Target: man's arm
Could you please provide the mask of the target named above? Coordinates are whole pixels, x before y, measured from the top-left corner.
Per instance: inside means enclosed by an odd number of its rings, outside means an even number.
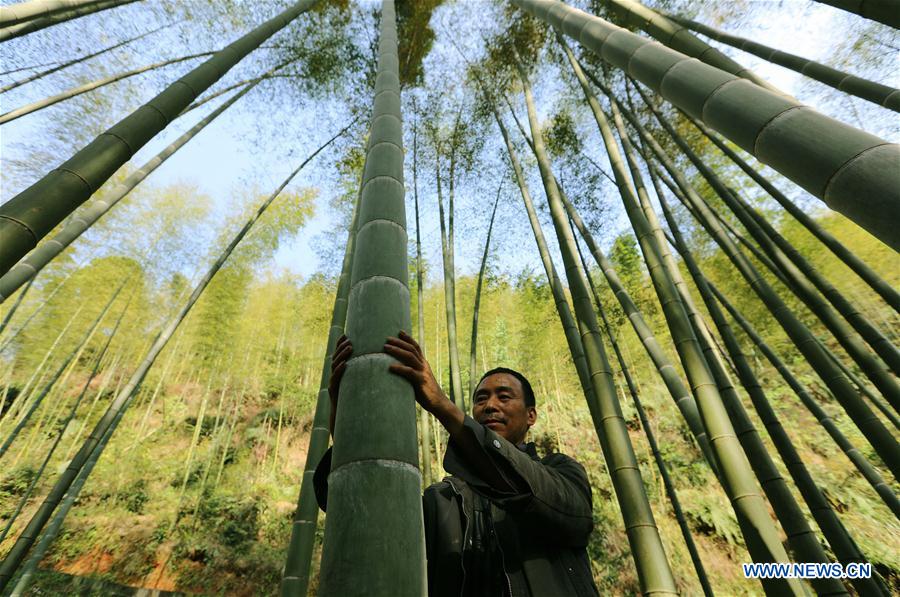
[[[536,533],[554,542],[575,547],[585,546],[593,527],[591,488],[584,468],[575,460],[561,454],[553,455],[544,463],[537,461],[508,441],[467,416],[463,425],[478,450],[477,455],[466,455],[457,449],[457,445],[451,438],[444,460],[444,468],[468,483],[473,490],[483,495],[509,511],[525,515],[533,524],[530,528]],[[494,484],[480,476],[471,464],[473,458],[489,464],[503,477],[510,480],[515,487],[514,492],[498,492]]]

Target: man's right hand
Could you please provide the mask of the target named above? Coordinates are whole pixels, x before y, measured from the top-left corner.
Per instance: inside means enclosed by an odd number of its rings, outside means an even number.
[[[334,435],[335,419],[341,379],[346,368],[347,362],[352,354],[353,348],[349,339],[343,334],[337,341],[332,357],[331,370],[328,389],[331,405],[331,409],[329,423],[329,429],[332,439]]]

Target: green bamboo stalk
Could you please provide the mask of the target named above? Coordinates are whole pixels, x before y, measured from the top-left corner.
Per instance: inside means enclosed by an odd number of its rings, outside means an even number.
[[[98,12],[129,4],[138,0],[98,0],[86,5],[65,9],[56,13],[5,26],[0,31],[0,42],[6,41],[32,33],[39,30]]]
[[[31,280],[49,263],[62,252],[160,166],[225,111],[260,83],[262,79],[258,78],[250,83],[205,117],[130,175],[120,184],[110,191],[108,196],[99,197],[86,208],[70,218],[59,232],[28,255],[0,278],[0,302],[10,295],[25,282]]]
[[[646,594],[676,594],[675,584],[646,493],[615,389],[611,370],[603,347],[596,315],[591,304],[584,273],[577,262],[574,240],[544,145],[529,82],[521,64],[516,64],[523,87],[534,149],[562,254],[576,315],[582,334],[582,340],[594,391],[589,395],[588,404],[622,513],[634,559],[642,592]]]
[[[214,52],[203,52],[163,61],[157,62],[83,84],[64,91],[60,93],[9,111],[0,115],[0,124],[8,123],[26,115],[33,113],[48,107],[111,84],[140,74],[182,62],[214,54]]]
[[[896,428],[900,429],[900,420],[888,404],[884,402],[882,398],[875,393],[857,376],[853,372],[844,362],[819,339],[817,338],[820,344],[834,363],[840,368],[843,373],[850,381],[853,385],[857,387],[861,394],[867,398]]]
[[[820,3],[829,5],[837,8],[884,24],[892,27],[896,29],[900,29],[900,3],[896,0],[814,0]]]
[[[280,587],[282,597],[307,595],[319,510],[314,491],[313,477],[316,469],[329,444],[329,421],[331,405],[328,391],[331,371],[331,361],[337,341],[344,332],[346,322],[356,234],[359,215],[358,200],[351,221],[335,297],[320,377],[320,383],[298,500],[292,521],[292,530]]]
[[[640,400],[638,390],[629,370],[617,340],[613,333],[600,297],[589,271],[588,266],[576,237],[576,246],[583,269],[587,274],[587,278],[594,301],[594,305],[602,320],[605,333],[612,347],[644,430],[653,457],[661,476],[666,493],[669,499],[677,522],[679,526],[704,595],[710,597],[714,594],[682,509],[676,490],[660,451],[646,413]],[[574,223],[570,221],[575,237]],[[566,205],[571,205],[567,200]]]
[[[413,189],[416,231],[416,257],[417,323],[417,340],[425,356],[426,342],[425,338],[424,291],[425,278],[421,247],[421,233],[418,194],[418,143],[418,112],[415,100],[413,98],[413,106],[415,117],[413,132],[413,162],[412,166],[413,178]],[[431,418],[425,409],[421,409],[419,420],[419,429],[422,460],[423,486],[428,487],[433,481],[431,462]]]
[[[559,28],[613,65],[624,70],[689,114],[698,118],[779,172],[895,249],[900,250],[900,180],[900,146],[831,119],[806,106],[721,70],[693,59],[555,0],[511,0],[517,5],[551,26]]]
[[[713,283],[707,280],[707,284],[719,303],[726,309],[751,340],[756,345],[798,397],[802,403],[816,419],[860,473],[873,488],[882,500],[896,516],[900,517],[900,501],[877,470],[837,427],[833,420],[795,377],[784,363],[740,312],[719,290]]]
[[[479,312],[483,282],[489,252],[491,235],[503,185],[503,181],[501,180],[491,215],[479,272],[477,279],[473,309],[472,328],[470,339],[469,382],[469,396],[474,396],[475,390],[477,383],[477,347],[478,325]]]
[[[741,382],[797,488],[800,492],[812,515],[838,559],[846,567],[849,562],[866,562],[865,558],[856,545],[812,477],[764,392],[755,374],[749,364],[732,330],[714,297],[703,274],[686,244],[675,219],[659,189],[658,194],[659,201],[677,249],[681,255],[736,368]],[[864,579],[852,579],[855,588],[863,595],[888,595],[889,591],[874,578]],[[841,592],[841,583],[835,579],[823,582],[820,578],[811,582],[818,593]],[[818,539],[813,535],[806,536],[818,546]],[[803,516],[798,507],[796,512],[802,521]],[[777,470],[772,462],[771,468],[777,475]],[[770,498],[771,503],[775,506],[775,500]]]
[[[370,134],[361,189],[345,332],[355,347],[342,378],[334,438],[319,592],[322,597],[364,595],[409,595],[426,593],[424,538],[415,405],[410,384],[387,370],[393,359],[382,352],[386,338],[410,329],[406,220],[404,200],[402,133],[398,47],[394,1],[382,0],[378,61]]]
[[[715,348],[716,342],[691,295],[666,242],[660,223],[650,202],[635,155],[635,151],[629,140],[622,118],[615,101],[609,98],[614,124],[630,169],[642,212],[658,247],[664,269],[672,280],[682,300],[697,339],[718,387],[724,405],[742,447],[752,468],[786,533],[790,549],[798,561],[826,563],[830,561],[769,454],[758,432],[746,412],[725,368],[725,360]],[[812,582],[818,594],[847,594],[838,579],[818,579]],[[755,387],[744,385],[752,395]]]
[[[660,249],[647,221],[638,204],[636,193],[631,185],[608,121],[593,93],[589,88],[582,69],[566,45],[562,43],[574,72],[601,133],[625,209],[634,229],[665,317],[669,325],[676,348],[687,376],[719,467],[721,481],[734,509],[751,556],[757,562],[787,562],[788,558],[756,483],[749,463],[743,453],[719,391],[678,292],[662,261]],[[766,579],[761,583],[767,593],[802,593],[802,586],[794,579]]]
[[[58,479],[0,566],[0,590],[4,589],[20,566],[31,547],[87,461],[108,430],[118,424],[118,420],[134,399],[137,390],[153,363],[204,290],[235,248],[265,211],[303,167],[339,136],[345,133],[350,127],[348,126],[316,150],[298,166],[258,208],[242,227],[200,280],[185,303],[159,333],[149,350],[129,380],[116,396],[87,439]]]
[[[670,20],[713,39],[757,56],[765,60],[792,70],[825,84],[835,89],[874,103],[894,111],[900,111],[900,90],[860,77],[842,71],[803,57],[766,46],[757,42],[728,33],[698,22],[672,15],[666,15]],[[896,7],[900,10],[900,2]]]
[[[808,262],[763,218],[734,193],[693,150],[640,88],[636,87],[643,100],[669,135],[717,194],[734,213],[767,255],[791,282],[789,287],[825,325],[891,403],[900,411],[900,386],[885,366],[866,347],[839,316],[843,316],[895,373],[900,371],[900,353],[875,326]],[[834,310],[823,300],[822,295],[829,300]]]
[[[8,334],[0,346],[0,353],[2,353],[7,347],[11,345],[20,332],[25,329],[28,325],[43,309],[46,305],[50,304],[52,300],[75,270],[70,270],[59,284],[57,284],[54,288],[46,297],[41,300],[35,309],[16,330]]]
[[[0,93],[4,93],[21,86],[43,78],[73,65],[81,63],[137,41],[147,36],[172,26],[176,23],[172,23],[154,29],[139,35],[107,47],[98,51],[83,55],[73,59],[56,64],[52,68],[40,71],[13,83],[0,87]]]
[[[896,311],[900,312],[900,294],[869,266],[807,214],[742,158],[711,130],[702,123],[689,116],[685,115],[695,126],[733,162],[750,177],[823,244],[827,247],[857,275],[862,279]]]
[[[623,19],[625,25],[632,25],[640,28],[663,44],[677,51],[724,71],[746,79],[764,88],[779,94],[784,94],[780,90],[737,62],[691,33],[685,24],[668,15],[657,12],[633,0],[605,0],[606,4],[619,16]]]
[[[466,409],[466,403],[462,388],[457,337],[455,291],[455,272],[453,258],[452,235],[448,235],[443,200],[440,166],[440,155],[439,151],[435,161],[436,173],[437,196],[440,226],[445,302],[447,326],[448,354],[450,373],[450,398],[454,403],[458,402],[465,413]],[[451,220],[453,211],[451,207]]]
[[[38,18],[50,16],[75,9],[89,6],[104,1],[102,0],[30,0],[0,8],[0,28],[6,27]]]
[[[287,9],[221,50],[101,135],[67,161],[0,207],[0,276],[4,273],[71,212],[90,197],[109,177],[204,91],[217,81],[244,57],[315,4],[316,0],[300,0]]]
[[[648,134],[631,112],[620,105],[619,107],[659,162],[675,181],[682,194],[687,198],[701,218],[700,222],[726,254],[748,283],[770,310],[800,351],[804,355],[893,473],[900,478],[900,446],[876,416],[860,398],[851,384],[823,351],[811,332],[787,306],[762,277],[756,268],[740,251],[711,214],[711,210],[678,170],[674,166],[654,138]],[[647,166],[654,167],[650,161]]]

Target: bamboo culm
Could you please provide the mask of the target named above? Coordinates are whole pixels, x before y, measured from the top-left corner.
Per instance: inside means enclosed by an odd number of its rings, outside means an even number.
[[[789,308],[762,277],[756,268],[735,245],[712,215],[710,209],[694,189],[674,166],[654,138],[648,134],[631,112],[620,106],[624,114],[665,170],[675,181],[680,191],[690,202],[701,224],[720,246],[754,291],[766,305],[801,352],[814,368],[895,476],[900,476],[900,447],[897,442],[867,405],[862,401],[850,383],[821,348],[810,331]],[[653,167],[649,160],[648,166]]]
[[[511,0],[514,4],[580,42],[607,62],[625,71],[689,114],[701,120],[779,172],[895,249],[900,250],[900,185],[900,146],[827,117],[810,108],[753,83],[636,35],[599,18],[554,0]]]
[[[685,115],[714,145],[765,191],[838,258],[842,261],[858,276],[862,279],[896,311],[900,313],[900,293],[889,284],[864,262],[790,199],[754,168],[704,124],[689,116]]]
[[[394,359],[383,352],[385,340],[411,328],[408,270],[399,62],[396,14],[393,0],[382,0],[375,85],[369,138],[358,205],[358,214],[345,333],[354,346],[340,385],[335,424],[319,591],[321,597],[352,597],[358,595],[424,595],[427,591],[421,487],[416,430],[417,412],[411,384],[387,369]]]
[[[0,207],[0,275],[4,274],[42,238],[95,192],[132,156],[163,129],[203,92],[220,79],[243,58],[315,4],[316,0],[301,0],[221,50],[83,148],[71,158]]]
[[[788,561],[788,557],[756,483],[750,465],[741,449],[739,442],[685,308],[673,281],[664,266],[660,249],[646,219],[639,206],[635,191],[631,185],[608,120],[595,96],[588,86],[582,68],[566,45],[562,44],[577,79],[595,119],[606,149],[626,212],[633,227],[653,284],[672,334],[676,348],[690,383],[698,409],[719,466],[720,478],[738,519],[751,557],[758,562]],[[761,583],[767,593],[803,593],[800,584],[794,579],[766,579]]]
[[[142,182],[160,166],[232,105],[254,88],[262,80],[257,78],[205,117],[130,175],[107,195],[99,197],[83,210],[67,221],[62,230],[34,250],[5,274],[0,277],[0,302],[10,295],[25,282],[33,279],[41,270]]]
[[[488,230],[476,284],[475,296],[473,310],[472,329],[470,339],[469,382],[469,396],[474,396],[477,376],[476,372],[477,368],[477,345],[479,310],[480,306],[484,276],[486,268],[490,245],[491,236],[503,185],[501,180],[501,184],[498,187],[497,196],[490,216]]]
[[[672,15],[666,15],[670,20],[720,42],[757,56],[775,64],[792,70],[843,92],[871,102],[894,111],[900,111],[900,90],[856,76],[803,57],[766,46],[748,39],[733,35],[698,22]],[[899,2],[896,8],[900,8]]]
[[[738,218],[767,255],[791,282],[789,287],[817,316],[894,406],[900,411],[900,387],[885,365],[877,360],[834,310],[840,313],[884,360],[893,372],[900,372],[900,353],[872,323],[803,257],[767,222],[726,185],[698,156],[638,86],[638,92],[664,129],[719,196]],[[822,295],[829,300],[835,310],[823,300]]]
[[[139,0],[100,0],[93,1],[86,5],[65,9],[49,15],[5,26],[0,31],[0,43],[75,19],[92,14],[132,3]]]

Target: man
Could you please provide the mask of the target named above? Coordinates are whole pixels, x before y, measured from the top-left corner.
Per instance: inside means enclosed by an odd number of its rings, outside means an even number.
[[[537,420],[534,394],[528,379],[512,369],[498,368],[483,374],[473,397],[472,418],[465,415],[442,391],[417,342],[402,330],[397,338],[389,337],[383,351],[398,360],[388,370],[407,379],[414,388],[416,401],[439,421],[450,435],[443,468],[453,475],[426,489],[423,498],[429,597],[528,597],[597,596],[585,547],[593,527],[590,485],[583,467],[570,457],[555,453],[539,459],[533,443],[525,443],[528,430]],[[349,339],[340,337],[332,360],[330,428],[333,434],[339,384],[353,349]],[[316,469],[314,486],[320,506],[325,510],[331,457],[329,449]]]

